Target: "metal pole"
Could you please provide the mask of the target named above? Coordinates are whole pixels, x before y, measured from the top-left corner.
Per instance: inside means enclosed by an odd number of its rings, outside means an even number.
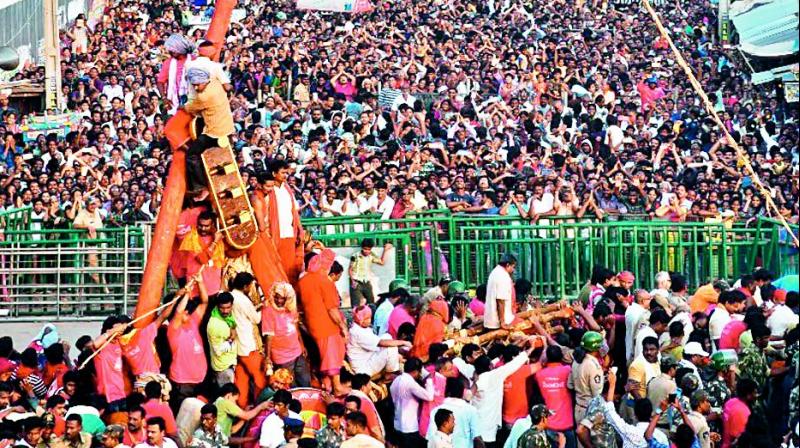
[[[128,284],[129,274],[128,261],[129,253],[128,255],[129,245],[129,226],[125,226],[124,230],[123,259],[123,281],[122,285],[123,303],[123,313],[127,315],[128,313]]]
[[[59,47],[58,12],[58,0],[44,0],[44,45],[45,67],[45,110],[58,112],[61,104],[61,72]]]

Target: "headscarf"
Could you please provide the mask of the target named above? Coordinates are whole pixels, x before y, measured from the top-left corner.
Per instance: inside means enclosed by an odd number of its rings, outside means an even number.
[[[54,344],[59,342],[60,337],[56,328],[52,323],[46,323],[34,339],[34,341],[39,341],[43,349],[45,349]]]
[[[273,283],[266,297],[266,303],[273,308],[286,310],[292,313],[296,313],[297,310],[296,305],[296,298],[295,291],[289,283],[281,281]],[[277,294],[287,299],[283,307],[280,307],[275,304],[274,298]]]
[[[167,39],[164,44],[166,50],[171,53],[176,53],[180,54],[187,55],[193,52],[195,48],[194,44],[191,41],[181,34],[176,33],[171,35]]]
[[[191,85],[198,85],[206,83],[210,81],[210,73],[206,70],[202,68],[196,67],[192,67],[187,70],[186,75],[187,79]]]
[[[325,249],[310,260],[307,270],[307,272],[311,273],[316,272],[320,272],[327,276],[334,261],[335,261],[336,255],[331,249]]]
[[[429,311],[438,315],[442,320],[446,324],[449,320],[449,309],[447,304],[444,300],[439,299],[432,301],[429,305]]]
[[[363,327],[367,326],[366,324],[372,316],[372,311],[370,307],[366,305],[362,305],[358,307],[353,311],[353,320],[359,325]]]

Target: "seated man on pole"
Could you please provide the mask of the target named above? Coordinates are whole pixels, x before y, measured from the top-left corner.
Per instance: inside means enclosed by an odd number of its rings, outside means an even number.
[[[211,76],[207,69],[199,67],[190,67],[186,74],[188,80],[197,92],[195,97],[188,102],[184,107],[187,112],[193,115],[202,117],[204,123],[202,132],[190,145],[187,152],[187,189],[188,193],[196,196],[200,199],[208,195],[206,176],[201,157],[204,150],[214,147],[225,147],[229,146],[228,136],[235,132],[234,122],[227,95],[223,86],[217,78]]]

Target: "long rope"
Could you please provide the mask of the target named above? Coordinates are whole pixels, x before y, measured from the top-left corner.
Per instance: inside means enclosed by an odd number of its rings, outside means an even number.
[[[202,274],[202,272],[207,265],[203,264],[196,274],[190,280],[183,289],[183,293],[177,295],[171,300],[158,307],[151,310],[134,319],[126,324],[123,330],[131,327],[136,323],[153,314],[176,303],[190,293],[193,289],[196,282],[196,276]],[[78,371],[82,369],[96,356],[118,336],[123,333],[116,333],[107,338],[105,342],[99,347],[89,356],[88,356],[78,368]]]
[[[800,242],[774,202],[772,198],[771,193],[763,184],[752,166],[748,155],[742,149],[731,135],[717,113],[708,97],[697,79],[661,22],[656,12],[650,4],[649,0],[643,0],[643,4],[652,18],[661,35],[668,43],[679,65],[685,72],[693,88],[697,94],[702,100],[706,110],[714,120],[722,133],[726,136],[729,146],[732,146],[736,151],[738,160],[742,162],[746,172],[751,178],[752,182],[763,196],[768,207],[772,208],[775,215],[792,238],[796,247],[800,247]]]

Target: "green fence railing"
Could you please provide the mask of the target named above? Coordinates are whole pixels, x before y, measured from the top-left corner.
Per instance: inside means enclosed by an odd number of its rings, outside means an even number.
[[[533,286],[532,294],[546,298],[575,297],[589,277],[595,264],[619,271],[628,270],[635,273],[638,287],[652,288],[657,271],[681,272],[694,287],[716,278],[735,279],[761,265],[780,275],[798,272],[798,254],[787,231],[776,221],[763,219],[753,226],[738,225],[727,227],[720,223],[674,223],[667,221],[636,221],[622,220],[603,222],[571,217],[551,217],[534,225],[518,218],[497,216],[429,214],[400,220],[383,221],[373,216],[304,219],[304,226],[319,239],[334,247],[357,246],[361,238],[368,236],[381,240],[378,236],[396,231],[408,236],[399,243],[407,245],[397,263],[404,265],[397,275],[407,273],[413,285],[423,289],[444,275],[462,280],[472,287],[483,283],[502,253],[509,252],[518,257],[517,276],[529,280]]]
[[[506,252],[514,253],[519,261],[516,276],[529,280],[533,286],[532,294],[544,298],[575,297],[598,264],[617,271],[628,270],[636,275],[637,287],[652,288],[655,274],[660,271],[683,272],[693,288],[714,278],[735,279],[761,265],[780,275],[797,273],[800,258],[789,233],[779,222],[764,218],[748,226],[737,224],[731,227],[718,223],[674,223],[667,221],[603,221],[572,217],[549,217],[534,223],[509,216],[454,215],[445,211],[427,211],[396,220],[383,221],[377,216],[365,215],[304,219],[304,227],[327,246],[337,248],[357,248],[364,237],[373,238],[378,246],[388,242],[396,246],[395,273],[404,277],[420,292],[444,276],[461,279],[473,288],[483,283],[501,255]],[[126,250],[109,252],[101,262],[111,265],[131,264],[138,267],[143,265],[152,226],[99,230],[97,239],[88,239],[83,230],[18,230],[25,223],[25,210],[4,215],[8,222],[0,248],[5,250],[6,267],[15,250],[29,249],[25,255],[15,258],[16,266],[24,266],[35,248],[56,253],[56,248],[137,248],[129,258],[117,260]],[[59,259],[59,266],[86,266],[87,254],[72,249],[69,260]],[[74,272],[65,280],[72,284],[86,282],[85,275]],[[799,233],[796,224],[792,232]]]
[[[27,230],[30,224],[32,207],[28,206],[29,207],[16,208],[8,209],[0,212],[0,230],[8,231],[17,230]]]

